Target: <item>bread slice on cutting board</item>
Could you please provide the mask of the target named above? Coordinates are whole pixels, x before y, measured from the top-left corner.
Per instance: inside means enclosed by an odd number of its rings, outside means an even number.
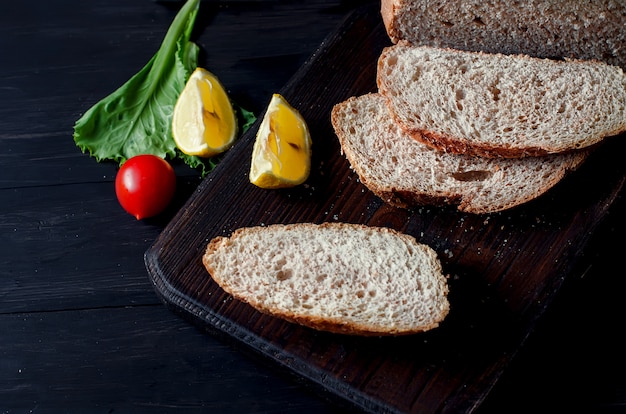
[[[435,251],[408,235],[386,228],[344,223],[299,223],[295,224],[239,228],[229,237],[217,237],[210,241],[203,257],[203,263],[215,282],[235,298],[247,303],[262,312],[315,329],[345,334],[364,335],[402,335],[426,331],[438,326],[449,312],[447,281]]]
[[[331,116],[332,123],[341,145],[342,150],[363,184],[387,203],[404,208],[419,205],[456,205],[459,211],[474,213],[490,213],[511,208],[539,197],[557,183],[570,171],[578,167],[587,158],[587,150],[539,157],[528,157],[516,159],[502,158],[486,158],[438,151],[410,137],[393,119],[388,110],[385,98],[379,94],[368,94],[349,99],[334,106]]]
[[[377,82],[380,93],[387,97],[390,111],[403,129],[416,138],[442,151],[492,157],[511,157],[536,156],[564,152],[592,146],[608,136],[616,135],[626,130],[626,76],[621,68],[596,61],[560,61],[517,55],[490,54],[412,45],[402,41],[395,45],[384,49],[378,61]]]
[[[560,57],[603,61],[626,69],[626,1],[596,0],[592,1],[570,0],[551,1],[539,0],[511,1],[489,0],[381,0],[381,13],[388,35],[394,43],[404,39],[415,44],[493,53],[520,54],[549,58]]]

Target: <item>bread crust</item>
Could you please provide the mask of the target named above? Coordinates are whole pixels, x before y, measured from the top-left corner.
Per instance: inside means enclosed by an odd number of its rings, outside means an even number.
[[[397,12],[396,13],[397,5],[395,0],[381,0],[381,16],[386,30],[388,35],[394,44],[398,41],[398,36],[397,32],[395,19]]]
[[[414,129],[404,123],[394,114],[392,114],[396,122],[402,125],[403,129],[414,139],[439,151],[457,154],[462,154],[490,158],[512,158],[535,157],[549,155],[548,151],[542,148],[530,146],[522,148],[483,145],[479,146],[470,142],[462,137],[456,137],[431,131]],[[573,151],[573,149],[561,151],[562,152]]]

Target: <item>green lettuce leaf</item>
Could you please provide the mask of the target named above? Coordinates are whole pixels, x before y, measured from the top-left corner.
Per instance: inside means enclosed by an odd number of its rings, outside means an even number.
[[[199,0],[188,0],[178,13],[168,30],[158,51],[142,69],[118,89],[94,105],[74,125],[74,142],[84,152],[89,152],[97,161],[112,160],[121,165],[132,156],[149,153],[165,158],[180,158],[193,167],[203,166],[202,160],[195,157],[186,156],[178,151],[171,134],[171,122],[174,106],[178,97],[191,73],[197,66],[199,47],[189,40],[199,7]]]

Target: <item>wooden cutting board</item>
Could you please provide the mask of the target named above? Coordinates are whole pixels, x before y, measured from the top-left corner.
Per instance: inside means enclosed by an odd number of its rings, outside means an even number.
[[[376,4],[356,11],[323,44],[280,93],[302,113],[309,125],[314,143],[311,176],[305,185],[285,190],[261,190],[247,181],[252,147],[258,123],[228,152],[219,165],[202,183],[144,256],[148,272],[158,294],[172,309],[245,350],[250,350],[347,403],[369,412],[471,412],[479,406],[521,346],[565,280],[577,273],[577,258],[625,184],[624,171],[619,155],[624,152],[624,139],[612,139],[598,149],[583,166],[538,200],[505,212],[481,216],[458,213],[453,207],[438,208],[425,206],[411,211],[388,207],[364,187],[343,156],[329,120],[332,106],[354,95],[375,91],[376,61],[382,49],[389,44]],[[200,262],[208,240],[241,227],[282,223],[327,221],[361,223],[373,226],[387,226],[412,235],[436,250],[449,277],[451,313],[440,327],[424,334],[395,338],[362,338],[319,332],[264,315],[224,293],[211,279]]]

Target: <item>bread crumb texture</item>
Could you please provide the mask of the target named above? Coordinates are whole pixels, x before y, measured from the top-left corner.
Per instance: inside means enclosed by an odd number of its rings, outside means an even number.
[[[261,311],[318,329],[344,333],[377,335],[402,334],[424,331],[436,327],[445,317],[449,310],[447,281],[435,252],[429,247],[419,243],[412,237],[389,229],[342,223],[325,223],[320,225],[302,223],[237,229],[230,237],[219,237],[210,242],[204,257],[204,264],[213,278],[224,290]]]

